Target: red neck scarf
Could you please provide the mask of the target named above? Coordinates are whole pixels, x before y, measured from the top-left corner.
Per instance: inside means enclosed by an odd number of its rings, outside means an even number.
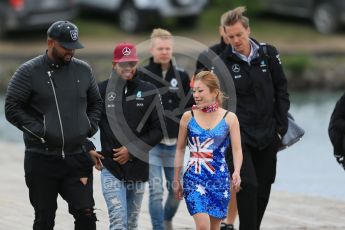
[[[219,107],[217,102],[216,102],[212,104],[202,108],[200,108],[196,105],[194,105],[192,106],[192,110],[199,109],[203,112],[208,113],[216,111],[218,108]]]

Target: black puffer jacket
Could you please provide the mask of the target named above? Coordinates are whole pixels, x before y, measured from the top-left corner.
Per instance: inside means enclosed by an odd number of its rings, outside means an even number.
[[[160,142],[162,138],[162,131],[160,125],[164,118],[161,116],[163,112],[159,94],[157,89],[150,83],[139,80],[137,75],[131,80],[126,81],[122,79],[113,72],[112,77],[108,80],[99,83],[99,89],[101,96],[104,100],[104,105],[102,109],[101,121],[99,122],[101,143],[101,152],[104,157],[103,164],[114,176],[120,180],[129,181],[148,181],[148,160],[149,158],[148,153],[151,148]],[[112,149],[121,147],[126,146],[133,158],[125,164],[121,165],[113,160],[113,153]],[[95,147],[89,141],[87,149],[91,149]]]
[[[263,45],[252,39],[259,47],[258,54],[249,64],[239,58],[236,54],[232,52],[232,47],[228,46],[226,50],[220,55],[220,59],[224,62],[231,74],[236,90],[237,103],[236,110],[236,114],[238,117],[241,128],[241,134],[242,142],[254,147],[263,148],[270,144],[276,137],[277,133],[282,136],[286,133],[288,125],[287,113],[290,106],[289,95],[287,89],[287,80],[283,71],[278,52],[273,46],[267,45],[268,54],[264,54]],[[222,77],[220,73],[215,73]]]
[[[190,80],[188,75],[186,71],[178,67],[171,62],[170,63],[170,67],[167,72],[164,80],[162,74],[162,69],[160,64],[154,63],[153,58],[150,58],[150,63],[146,66],[140,69],[141,72],[140,79],[151,83],[157,87],[159,91],[162,98],[162,103],[164,108],[164,112],[166,124],[166,128],[169,138],[177,138],[178,134],[179,126],[179,121],[182,115],[186,109],[191,108],[194,101],[191,94],[188,94],[190,90]]]
[[[96,82],[89,65],[83,61],[73,58],[68,64],[60,66],[53,63],[49,59],[47,54],[37,57],[25,63],[16,71],[11,80],[7,90],[5,106],[5,112],[7,120],[24,132],[24,138],[26,151],[45,154],[60,154],[64,157],[65,154],[73,154],[83,152],[83,143],[86,137],[90,137],[98,130],[98,123],[101,111],[102,100],[99,94]]]

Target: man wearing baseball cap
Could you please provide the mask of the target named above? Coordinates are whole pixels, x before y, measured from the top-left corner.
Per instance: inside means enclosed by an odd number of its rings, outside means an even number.
[[[68,63],[73,57],[76,49],[80,49],[85,47],[79,42],[78,32],[78,28],[72,23],[68,21],[57,21],[51,25],[47,32],[48,48],[48,53],[49,57],[55,61],[57,65],[62,65]]]
[[[57,21],[51,25],[47,32],[48,37],[57,41],[63,47],[67,49],[80,49],[85,47],[78,41],[78,29],[75,25],[68,21]]]
[[[78,40],[78,28],[69,21],[59,21],[52,24],[47,32],[47,40],[48,48],[45,54],[36,57],[20,66],[11,79],[7,90],[5,106],[6,119],[14,125],[24,133],[25,151],[24,167],[26,184],[29,190],[30,201],[35,211],[34,230],[53,230],[55,223],[55,215],[57,207],[57,198],[59,194],[68,204],[69,211],[74,217],[75,230],[96,230],[96,217],[94,213],[93,184],[93,177],[92,172],[93,162],[84,145],[85,139],[94,135],[98,128],[98,122],[100,118],[102,101],[98,90],[96,81],[88,64],[74,57],[74,50],[84,47]]]
[[[109,79],[99,84],[99,90],[104,102],[101,118],[99,125],[100,126],[101,154],[97,153],[94,146],[90,143],[89,151],[96,161],[96,168],[101,170],[101,178],[103,194],[108,208],[110,226],[109,230],[122,229],[138,229],[138,219],[145,188],[145,182],[148,181],[149,168],[148,163],[148,151],[163,138],[159,115],[163,113],[159,93],[155,86],[139,79],[141,74],[138,70],[138,63],[139,59],[134,45],[130,43],[119,43],[114,50],[114,55],[112,63],[112,73]]]

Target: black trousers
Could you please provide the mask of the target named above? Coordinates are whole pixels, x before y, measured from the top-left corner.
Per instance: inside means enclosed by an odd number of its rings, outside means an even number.
[[[69,211],[73,216],[75,220],[75,230],[96,230],[96,217],[93,209],[94,205],[93,192],[93,178],[92,171],[87,175],[88,179],[87,184],[85,185],[81,183],[80,178],[85,177],[77,174],[75,170],[71,168],[67,161],[58,156],[47,156],[35,154],[26,154],[24,163],[25,167],[25,178],[27,186],[29,189],[29,195],[30,201],[35,211],[35,218],[33,226],[33,230],[53,230],[55,223],[55,215],[57,208],[57,199],[58,193],[68,203]]]
[[[240,226],[239,230],[259,230],[269,199],[271,190],[271,186],[274,182],[276,176],[277,154],[279,143],[278,136],[273,142],[265,148],[260,150],[250,146],[242,145],[243,155],[243,164],[241,170],[241,177],[242,181],[241,185],[241,189],[237,194],[237,202]]]

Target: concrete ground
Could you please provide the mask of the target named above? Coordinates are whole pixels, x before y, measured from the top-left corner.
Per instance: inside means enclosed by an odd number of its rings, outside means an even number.
[[[345,229],[345,202],[341,201],[288,193],[286,192],[273,191],[271,199],[265,216],[262,225],[262,230],[336,230]],[[0,143],[2,151],[0,156],[0,230],[27,230],[32,229],[33,214],[33,210],[29,202],[28,194],[28,190],[25,184],[23,168],[23,146],[5,143]],[[103,230],[108,229],[108,224],[107,209],[101,193],[99,176],[99,172],[95,171],[95,185],[94,183],[96,206],[96,211],[99,221],[97,224],[98,229]],[[73,229],[73,219],[68,213],[66,204],[60,197],[58,203],[59,207],[57,213],[55,230],[64,230]],[[173,222],[175,229],[194,229],[194,225],[193,220],[188,213],[183,201]],[[148,210],[148,190],[146,190],[144,201],[139,221],[139,229],[151,229],[151,225]]]

